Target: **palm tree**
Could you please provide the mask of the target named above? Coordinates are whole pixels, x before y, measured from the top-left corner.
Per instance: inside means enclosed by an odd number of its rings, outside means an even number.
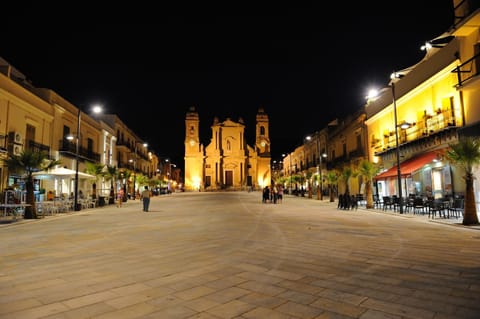
[[[341,173],[341,177],[345,184],[345,190],[344,194],[348,196],[350,195],[349,182],[349,180],[353,175],[354,174],[352,168],[348,166],[345,166],[342,171]]]
[[[450,144],[450,148],[446,152],[448,159],[456,165],[464,169],[466,173],[464,177],[466,185],[465,199],[463,225],[470,225],[479,224],[476,207],[474,190],[473,186],[475,177],[474,178],[473,171],[474,167],[480,164],[480,139],[477,137],[461,137],[456,144]]]
[[[103,171],[104,165],[100,163],[96,163],[88,162],[88,161],[84,164],[86,164],[86,173],[90,174],[96,177],[92,184],[92,199],[96,199],[96,186],[98,181],[98,177],[103,175]]]
[[[141,174],[137,174],[136,180],[139,187],[138,189],[141,189],[141,187],[146,185],[150,185],[150,182],[148,176],[144,175],[140,173]]]
[[[35,203],[33,175],[34,172],[42,170],[48,170],[61,163],[59,160],[49,160],[47,152],[36,152],[29,149],[25,149],[18,156],[14,155],[10,155],[6,162],[9,171],[21,174],[25,176],[26,198],[26,203],[30,205],[25,208],[24,217],[26,219],[36,219],[37,217]]]
[[[322,193],[321,195],[321,188],[320,184],[321,182],[320,175],[315,174],[311,177],[313,177],[313,181],[316,182],[317,186],[316,188],[317,194],[317,200],[320,200],[323,195]]]
[[[294,174],[292,177],[293,184],[294,182],[295,184],[295,191],[291,191],[293,192],[291,193],[295,192],[296,195],[298,196],[298,192],[299,192],[298,188],[298,184],[301,184],[303,179],[303,177],[302,176],[298,174]]]
[[[358,174],[363,177],[365,178],[365,189],[366,203],[366,207],[367,209],[372,208],[374,208],[373,198],[372,181],[374,176],[376,176],[379,171],[379,167],[367,160],[362,160],[364,161],[361,161],[358,167]]]
[[[330,202],[334,202],[334,197],[335,195],[333,189],[334,191],[334,186],[337,185],[338,181],[338,177],[339,178],[336,172],[334,171],[329,171],[327,174],[326,178],[328,183],[329,191]]]
[[[307,171],[305,178],[307,179],[308,194],[308,198],[312,198],[312,194],[311,185],[312,185],[311,181],[313,174],[311,171]]]
[[[110,181],[110,187],[109,204],[114,204],[115,202],[115,195],[114,182],[118,175],[118,170],[116,166],[108,165],[107,164],[106,169],[103,173],[107,181]]]

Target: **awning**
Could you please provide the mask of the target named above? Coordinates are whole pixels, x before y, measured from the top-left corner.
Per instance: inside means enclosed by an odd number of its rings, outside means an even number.
[[[32,174],[34,178],[39,179],[60,178],[75,178],[76,174],[76,171],[61,167],[57,168],[56,168],[46,171],[41,171],[35,172]],[[96,179],[96,176],[81,172],[78,172],[79,179]]]
[[[434,159],[438,158],[440,151],[432,151],[413,158],[407,160],[401,163],[400,164],[401,177],[410,176],[414,172],[422,168],[426,165],[431,163]],[[397,176],[397,166],[395,165],[383,173],[376,176],[375,179],[378,180],[389,178]]]

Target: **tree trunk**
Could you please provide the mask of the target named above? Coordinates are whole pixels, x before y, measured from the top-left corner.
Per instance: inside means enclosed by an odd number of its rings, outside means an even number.
[[[330,202],[334,202],[334,193],[333,188],[330,184],[329,186],[329,192],[330,198]]]
[[[466,184],[466,192],[465,197],[464,212],[463,225],[472,225],[479,224],[476,208],[474,191],[473,186],[473,174],[468,174],[465,176]]]
[[[32,205],[24,208],[24,219],[36,219],[37,217],[35,206],[34,188],[33,183],[33,178],[29,175],[25,184],[26,188],[26,203]]]
[[[97,197],[96,187],[96,183],[93,183],[92,188],[92,199],[96,199]]]
[[[374,208],[373,199],[372,186],[371,181],[367,181],[365,185],[366,207],[368,209]]]

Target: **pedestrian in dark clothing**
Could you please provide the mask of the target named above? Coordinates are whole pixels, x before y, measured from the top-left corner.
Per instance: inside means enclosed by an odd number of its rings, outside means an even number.
[[[270,190],[268,186],[265,186],[264,190],[263,188],[262,201],[264,203],[266,203],[270,201]]]
[[[143,210],[144,212],[148,212],[149,208],[151,193],[147,186],[145,186],[145,187],[141,194],[141,198],[143,201]]]

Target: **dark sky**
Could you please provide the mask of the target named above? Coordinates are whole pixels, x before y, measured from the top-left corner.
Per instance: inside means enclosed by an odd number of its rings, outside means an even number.
[[[30,19],[14,14],[1,21],[0,55],[27,76],[35,86],[52,89],[76,105],[87,105],[98,101],[103,103],[108,113],[115,113],[161,156],[183,164],[185,115],[191,104],[196,106],[200,116],[202,142],[206,145],[210,142],[211,126],[215,115],[222,121],[229,117],[233,120],[245,119],[248,144],[253,145],[256,112],[261,105],[269,115],[273,159],[301,144],[303,136],[322,128],[336,117],[343,117],[361,107],[368,88],[387,86],[390,72],[408,67],[420,61],[424,55],[421,45],[448,30],[453,24],[452,0],[418,1],[405,0],[392,2],[361,1],[362,8],[350,8],[342,1],[325,8],[321,1],[293,4],[281,15],[216,15],[163,16],[147,24],[128,19],[109,19],[98,17],[63,19]]]

